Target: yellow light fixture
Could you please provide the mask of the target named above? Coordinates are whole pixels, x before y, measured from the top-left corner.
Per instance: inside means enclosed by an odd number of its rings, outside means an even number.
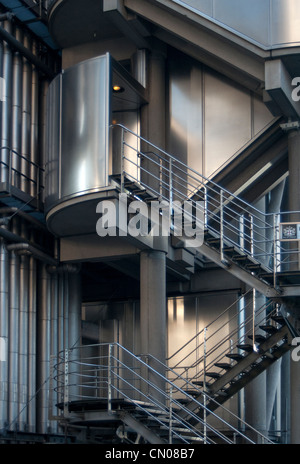
[[[113,85],[113,92],[118,93],[124,92],[125,89],[122,87],[118,85]]]

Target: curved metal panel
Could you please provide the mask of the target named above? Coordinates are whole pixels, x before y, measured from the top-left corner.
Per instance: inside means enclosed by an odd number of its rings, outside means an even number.
[[[111,84],[110,61],[108,54],[81,63],[65,71],[52,82],[49,88],[47,104],[47,140],[46,185],[46,209],[48,210],[63,199],[85,194],[108,185],[110,100]]]
[[[103,57],[82,63],[75,67],[66,71],[62,76],[61,141],[61,196],[64,197],[107,185],[107,166],[106,151],[108,118],[107,104],[108,98],[107,67],[107,58]]]

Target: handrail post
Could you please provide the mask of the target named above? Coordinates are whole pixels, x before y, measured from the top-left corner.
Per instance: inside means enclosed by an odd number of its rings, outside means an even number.
[[[12,149],[9,149],[8,169],[8,177],[9,189],[9,193],[11,193],[12,181],[12,156],[13,152]]]
[[[170,209],[172,212],[173,194],[173,180],[172,171],[173,167],[172,158],[169,158],[169,197]]]
[[[69,393],[69,350],[67,349],[65,349],[65,354],[64,359],[65,357],[64,368],[64,396],[63,400],[64,406],[64,416],[65,418],[68,414]]]
[[[112,346],[113,345],[109,344],[108,349],[108,412],[111,412],[112,408],[112,361]]]
[[[124,137],[124,132],[125,132],[123,127],[121,127],[121,154],[120,152],[121,160],[121,177],[120,181],[121,185],[120,186],[121,190],[121,194],[124,193],[124,189],[125,169],[124,150],[124,142],[125,144]]]
[[[204,190],[204,227],[206,230],[208,223],[208,205],[207,192],[207,188],[205,185]]]
[[[250,229],[250,253],[253,258],[254,256],[254,226],[253,215],[249,215]]]
[[[220,247],[221,261],[225,260],[224,259],[224,223],[223,198],[223,191],[221,188],[220,193]]]
[[[206,338],[207,329],[205,326],[204,331],[204,339],[203,348],[204,352],[203,359],[203,403],[204,409],[203,413],[204,425],[204,444],[206,444],[207,436],[207,424],[206,419],[207,421],[206,406],[206,361],[207,349],[206,344],[207,336]]]
[[[172,408],[173,394],[173,388],[171,385],[170,389],[169,402],[169,444],[172,444],[172,420],[173,412]]]
[[[273,284],[274,288],[276,287],[276,283],[277,265],[277,249],[276,251],[277,243],[276,237],[277,231],[277,213],[274,213],[273,216]]]

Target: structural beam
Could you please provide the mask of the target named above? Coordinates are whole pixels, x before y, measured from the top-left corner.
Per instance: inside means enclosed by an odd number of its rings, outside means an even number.
[[[265,89],[266,91],[278,107],[281,113],[287,117],[299,119],[300,114],[300,102],[294,101],[292,97],[292,93],[294,88],[292,85],[292,78],[280,58],[275,60],[270,60],[265,62]]]

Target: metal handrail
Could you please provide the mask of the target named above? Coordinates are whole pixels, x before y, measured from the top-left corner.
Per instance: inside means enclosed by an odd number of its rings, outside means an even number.
[[[297,214],[300,219],[300,211],[294,211],[271,213],[264,213],[252,205],[206,177],[165,151],[120,123],[110,127],[114,130],[121,130],[122,147],[121,152],[121,191],[125,191],[124,181],[127,177],[163,200],[169,201],[171,208],[173,200],[177,199],[182,202],[188,200],[196,202],[195,198],[200,195],[204,202],[205,208],[205,218],[204,227],[212,233],[220,237],[223,247],[220,251],[222,260],[224,256],[224,246],[233,246],[238,250],[250,256],[256,262],[262,265],[266,272],[273,274],[273,286],[276,287],[276,277],[278,272],[296,262],[294,256],[300,257],[299,250],[290,251],[288,246],[279,239],[279,226],[280,218]],[[138,142],[135,147],[125,139],[127,133],[136,138]],[[149,168],[143,166],[142,159],[149,164]],[[134,169],[134,173],[129,169],[130,165]],[[144,176],[148,176],[149,180],[145,181]],[[145,145],[145,149],[140,149],[141,145]],[[160,173],[155,173],[155,168]],[[192,220],[198,219],[193,216]],[[240,225],[243,219],[243,226]]]
[[[106,386],[105,390],[102,395],[92,397],[96,400],[105,398],[108,402],[107,407],[111,411],[111,401],[115,398],[114,393],[120,398],[126,399],[149,415],[161,425],[162,420],[147,409],[146,403],[154,406],[163,414],[169,413],[170,422],[167,426],[171,428],[171,435],[183,438],[180,433],[172,428],[172,424],[180,423],[187,432],[195,437],[202,438],[204,442],[209,443],[214,442],[208,439],[206,432],[210,430],[226,443],[234,443],[213,425],[207,423],[205,413],[202,417],[194,411],[197,409],[211,415],[236,435],[248,443],[255,443],[249,437],[227,421],[208,409],[204,401],[202,402],[190,395],[163,374],[171,369],[151,355],[147,355],[146,359],[153,361],[159,366],[159,371],[155,369],[145,361],[142,355],[136,356],[118,343],[103,343],[103,344],[75,347],[59,354],[59,361],[55,367],[57,373],[55,377],[57,381],[56,391],[60,394],[65,406],[71,401],[84,399],[83,389],[85,388],[85,383],[80,375],[85,372],[83,364],[96,367],[97,372],[103,372],[102,387]],[[94,359],[92,364],[84,356],[84,350],[91,348],[99,350],[99,356]],[[265,442],[272,443],[270,440],[247,424],[247,429],[257,432],[257,436]],[[179,400],[185,398],[194,406],[190,408],[184,406]],[[96,381],[98,376],[93,375],[94,387],[96,391],[99,387]],[[219,406],[236,420],[236,416],[221,405]],[[167,389],[160,388],[158,380],[168,385]],[[194,426],[188,421],[188,417],[192,418],[199,424]],[[79,376],[81,382],[74,382],[74,375]],[[199,395],[203,397],[210,397],[199,390]],[[68,416],[68,408],[64,408],[64,414]],[[88,387],[93,389],[93,383],[89,382]],[[147,374],[151,374],[152,380],[148,380]],[[76,368],[69,367],[75,362]],[[126,356],[127,362],[121,359]],[[100,352],[105,348],[105,354]],[[146,375],[142,374],[146,369]],[[186,412],[186,418],[182,414]],[[136,369],[137,365],[141,369]]]
[[[44,188],[44,185],[40,182],[46,170],[37,163],[29,159],[15,150],[8,146],[0,146],[0,153],[5,150],[9,153],[8,159],[7,161],[3,160],[1,155],[0,161],[0,165],[7,169],[7,178],[10,189],[14,184],[13,177],[13,173],[22,178],[30,184],[35,186],[37,196],[40,196],[41,192]],[[25,173],[20,169],[14,166],[13,155],[15,155],[20,162],[23,161],[27,164],[29,173],[33,168],[36,172],[36,175],[33,177]],[[6,178],[5,174],[3,177]]]
[[[188,381],[194,381],[204,377],[206,373],[216,362],[220,362],[228,352],[228,343],[234,340],[234,345],[240,345],[245,343],[246,337],[251,335],[253,339],[253,348],[255,348],[255,334],[261,324],[264,324],[278,310],[277,305],[270,301],[265,302],[249,314],[242,323],[239,323],[239,317],[242,312],[245,312],[246,308],[252,305],[252,310],[257,296],[252,294],[252,298],[241,307],[234,315],[230,316],[230,311],[233,307],[238,305],[242,299],[247,297],[254,291],[250,290],[240,297],[225,310],[213,321],[195,335],[167,359],[170,365],[170,361],[181,352],[185,354],[172,366],[173,371],[181,369],[181,375],[185,374]],[[218,334],[236,321],[235,328],[230,331],[222,339]],[[203,365],[202,369],[194,374],[190,374],[198,365]],[[187,360],[197,353],[197,358],[192,362],[187,363]],[[212,346],[209,350],[205,349],[205,345],[211,341]],[[247,327],[251,327],[245,333],[238,335],[239,331],[246,330]],[[197,339],[204,339],[199,343],[195,343]],[[190,350],[186,353],[187,346],[191,346]],[[207,332],[211,332],[209,336],[205,336]],[[214,343],[214,337],[218,337]],[[211,330],[215,325],[215,329]],[[217,353],[215,357],[212,356]]]

